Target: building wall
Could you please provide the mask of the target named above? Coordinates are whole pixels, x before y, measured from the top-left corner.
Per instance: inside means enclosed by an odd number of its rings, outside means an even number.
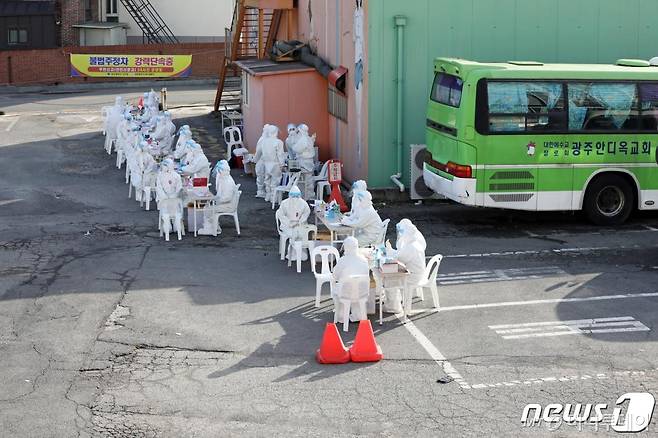
[[[344,164],[343,175],[345,180],[350,181],[367,178],[368,172],[368,106],[367,102],[368,90],[368,76],[364,75],[364,87],[362,113],[363,124],[362,145],[360,154],[356,146],[357,121],[355,101],[354,73],[355,69],[353,32],[355,1],[335,0],[298,0],[297,16],[294,21],[297,25],[298,37],[301,41],[310,41],[313,48],[317,49],[318,54],[333,66],[345,66],[349,71],[347,78],[346,91],[348,102],[348,119],[347,123],[328,115],[329,142],[332,157],[340,159]],[[366,31],[365,46],[366,54],[368,41],[367,34],[368,28],[366,12],[365,33]],[[368,71],[368,62],[365,58],[364,72]],[[364,9],[368,11],[368,1],[364,1]]]
[[[234,0],[193,0],[184,2],[180,0],[150,0],[152,4],[180,42],[217,42],[224,41],[225,29],[231,25],[234,7]],[[142,42],[142,32],[119,1],[119,21],[129,25],[128,34],[128,42],[136,44]]]
[[[432,60],[439,56],[459,57],[481,61],[534,60],[546,62],[610,63],[619,58],[649,58],[658,55],[658,49],[655,43],[658,39],[658,0],[415,0],[395,1],[383,0],[369,2],[369,34],[370,124],[369,183],[373,186],[391,187],[389,176],[395,172],[395,118],[396,98],[394,81],[396,64],[394,16],[400,14],[408,18],[406,29],[404,95],[403,109],[405,147],[403,169],[405,180],[408,184],[409,160],[408,144],[425,143],[425,112],[432,76]]]
[[[165,45],[88,46],[84,47],[69,47],[38,50],[0,51],[0,85],[24,85],[70,83],[81,82],[100,82],[123,81],[127,80],[120,78],[70,78],[69,53],[110,54],[192,54],[192,78],[217,78],[218,72],[223,62],[224,50],[224,43],[189,43],[187,44]],[[139,81],[139,78],[130,78],[129,81]],[[145,78],[146,81],[152,81],[152,78]]]
[[[60,44],[63,46],[73,46],[79,44],[79,29],[73,28],[73,25],[81,24],[85,22],[85,9],[83,0],[60,0],[61,28]]]
[[[0,17],[0,50],[19,50],[57,47],[57,40],[55,20],[55,15],[35,15],[33,16],[6,16]],[[8,45],[8,30],[13,28],[22,29],[26,29],[28,33],[28,42],[24,45]]]

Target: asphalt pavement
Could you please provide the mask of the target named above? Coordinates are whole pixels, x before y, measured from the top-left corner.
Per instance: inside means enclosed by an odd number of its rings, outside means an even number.
[[[386,359],[376,364],[318,365],[313,358],[326,322],[333,320],[331,300],[325,295],[320,309],[314,308],[315,281],[307,263],[301,275],[279,260],[273,210],[255,195],[254,179],[237,170],[232,173],[244,192],[240,207],[241,237],[227,221],[219,238],[187,236],[166,242],[158,235],[156,211],[146,211],[129,198],[123,174],[102,148],[100,107],[111,104],[116,93],[135,99],[144,90],[120,89],[57,94],[0,94],[0,206],[0,437],[133,436],[604,436],[616,434],[605,424],[618,398],[625,393],[658,392],[658,213],[637,213],[621,228],[593,227],[578,213],[537,213],[474,209],[441,201],[376,203],[381,216],[396,222],[408,216],[428,239],[428,255],[444,254],[439,277],[440,311],[436,311],[428,293],[425,301],[415,300],[410,316],[387,315],[381,327],[373,316],[372,323]],[[210,158],[217,160],[223,152],[219,122],[210,113],[214,88],[170,86],[169,99],[176,125],[188,124]],[[609,404],[604,424],[541,424],[530,427],[520,421],[528,404]],[[658,419],[654,418],[644,436],[658,434]],[[356,331],[353,324],[344,340],[351,344]]]

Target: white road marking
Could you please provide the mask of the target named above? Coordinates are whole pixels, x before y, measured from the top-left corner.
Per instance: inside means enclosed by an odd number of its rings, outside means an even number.
[[[530,305],[554,304],[565,303],[616,300],[624,299],[653,298],[658,297],[658,292],[650,293],[635,293],[586,297],[563,298],[536,300],[502,302],[442,307],[438,311],[433,309],[421,310],[416,312],[412,311],[412,314],[421,313],[441,312],[461,310],[474,310],[490,308],[512,307]]]
[[[449,363],[445,357],[431,342],[415,325],[412,321],[402,314],[398,314],[397,317],[404,326],[425,350],[435,362],[441,366],[444,372],[463,388],[468,389],[469,385],[468,384],[457,370]]]
[[[653,227],[648,225],[643,225],[643,227],[650,231],[654,232],[658,232],[658,228]]]
[[[11,131],[11,130],[16,124],[20,119],[20,116],[16,117],[14,119],[5,130],[7,132]]]
[[[651,331],[648,327],[631,317],[622,317],[602,318],[566,321],[557,321],[530,323],[494,325],[488,327],[506,339],[522,339],[542,337],[550,337],[568,335],[598,334],[607,333],[638,332]]]
[[[567,275],[567,273],[558,267],[533,267],[531,268],[517,268],[496,270],[469,272],[446,274],[439,274],[437,277],[437,282],[442,285],[450,285],[489,282],[511,281],[544,278],[554,276]]]
[[[658,370],[651,369],[650,370],[618,371],[611,373],[599,373],[590,375],[586,374],[557,377],[552,377],[530,378],[523,380],[516,380],[492,383],[483,383],[470,385],[469,388],[474,389],[485,389],[507,387],[512,387],[524,385],[532,385],[550,383],[561,383],[581,381],[594,380],[594,379],[603,380],[611,378],[643,378],[649,373],[653,373]]]
[[[456,255],[445,255],[444,258],[471,258],[490,257],[509,256],[530,255],[553,254],[584,253],[609,250],[614,249],[610,247],[587,247],[581,248],[575,247],[577,248],[565,248],[561,249],[539,250],[511,251],[484,253],[458,254]],[[631,249],[636,247],[627,247],[622,246],[613,248],[617,250],[622,249]]]
[[[23,199],[13,199],[11,200],[6,200],[0,201],[0,206],[3,206],[12,204],[18,202],[23,201]]]

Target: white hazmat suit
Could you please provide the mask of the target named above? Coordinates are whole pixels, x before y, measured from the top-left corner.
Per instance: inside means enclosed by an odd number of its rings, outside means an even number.
[[[304,199],[311,200],[314,196],[314,182],[315,158],[315,135],[309,137],[309,126],[302,124],[297,128],[297,132],[296,140],[292,146],[293,153],[300,167],[304,183],[304,192],[303,190]]]
[[[175,171],[172,159],[167,159],[162,162],[160,171],[157,176],[156,189],[156,198],[160,212],[160,225],[164,233],[168,236],[171,231],[172,221],[174,229],[177,233],[182,226],[183,208],[183,203],[181,198],[182,182],[181,176]]]
[[[293,149],[298,137],[298,133],[297,128],[294,124],[289,124],[287,128],[288,136],[285,141],[285,145],[288,156],[289,159],[293,160],[297,157],[295,157]]]
[[[262,160],[264,164],[264,174],[265,200],[270,202],[276,188],[280,184],[282,172],[282,168],[285,163],[285,155],[283,143],[278,137],[278,128],[273,125],[269,125],[267,130],[268,132],[266,138],[263,140],[259,154],[258,149],[255,158],[257,163]]]
[[[383,223],[378,213],[374,208],[372,201],[372,196],[368,191],[357,192],[356,199],[356,205],[352,214],[343,218],[342,223],[355,229],[355,235],[361,247],[381,244],[380,240],[383,227]]]
[[[363,180],[358,180],[352,184],[352,188],[351,209],[349,215],[354,214],[356,208],[358,209],[359,200],[357,196],[359,192],[363,192],[367,191],[367,183]]]
[[[265,198],[266,191],[265,186],[265,162],[261,159],[262,155],[262,146],[268,135],[270,124],[265,124],[263,128],[262,134],[257,143],[256,149],[256,153],[254,159],[256,162],[255,166],[257,189],[256,198]]]
[[[387,256],[395,259],[406,267],[409,274],[407,278],[407,286],[411,295],[422,281],[426,266],[425,261],[426,241],[422,234],[408,219],[404,219],[396,225],[397,237],[395,251],[387,242]],[[383,310],[389,313],[399,313],[403,310],[401,306],[401,297],[398,290],[387,291],[386,302]],[[411,300],[411,296],[407,299]]]
[[[216,173],[216,183],[215,181],[216,193],[213,205],[207,206],[204,210],[204,224],[202,229],[198,231],[198,234],[216,236],[221,230],[218,225],[218,220],[219,214],[233,212],[237,207],[236,202],[237,200],[236,195],[238,188],[230,173],[230,166],[226,160],[220,160],[215,167]]]
[[[367,259],[358,252],[359,242],[353,237],[347,237],[343,244],[344,255],[337,262],[333,271],[333,277],[336,282],[338,287],[334,289],[334,300],[335,310],[338,316],[338,322],[343,322],[343,306],[339,300],[342,291],[341,284],[346,281],[352,276],[358,275],[369,276],[370,269]],[[362,310],[357,306],[352,306],[350,320],[357,321],[367,319],[367,315],[362,314]]]
[[[288,237],[292,241],[302,240],[307,241],[310,226],[307,221],[311,211],[308,203],[301,198],[301,191],[297,186],[293,186],[290,191],[288,198],[282,201],[278,211],[278,215],[281,221],[281,228],[284,236]],[[302,250],[302,262],[308,258],[306,253]],[[292,254],[288,254],[288,258],[292,258]]]
[[[187,155],[187,164],[183,165],[181,169],[183,175],[196,178],[209,178],[210,174],[210,164],[201,147],[197,142],[188,143],[190,151]]]
[[[111,152],[117,137],[117,128],[124,116],[125,108],[122,97],[118,95],[115,99],[115,103],[110,110],[105,121],[105,127],[104,127],[106,136],[105,141],[105,150],[110,154]]]

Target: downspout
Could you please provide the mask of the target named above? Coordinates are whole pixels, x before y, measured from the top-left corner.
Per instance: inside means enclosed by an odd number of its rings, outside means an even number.
[[[399,188],[401,193],[405,191],[405,186],[400,180],[402,173],[401,169],[403,148],[403,105],[404,61],[404,28],[407,23],[407,17],[398,14],[394,19],[397,36],[397,60],[396,83],[397,92],[396,111],[396,167],[397,173],[390,177],[391,181]]]

